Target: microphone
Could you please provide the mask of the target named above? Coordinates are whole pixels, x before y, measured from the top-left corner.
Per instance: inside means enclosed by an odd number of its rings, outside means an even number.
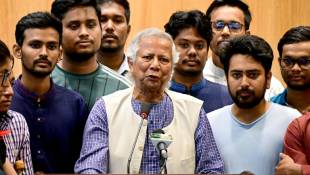
[[[165,132],[161,129],[157,129],[150,134],[150,138],[152,142],[160,156],[160,174],[164,168],[165,170],[165,174],[167,174],[166,162],[168,157],[168,154],[167,149],[169,145],[170,145],[173,140],[171,135],[165,134]]]
[[[138,137],[142,127],[143,121],[143,120],[147,119],[147,118],[152,107],[152,104],[150,103],[143,103],[142,101],[141,106],[141,110],[140,114],[141,120],[139,124],[139,127],[137,131],[133,146],[132,147],[128,160],[127,165],[127,174],[130,174],[130,166],[132,157],[137,141]]]

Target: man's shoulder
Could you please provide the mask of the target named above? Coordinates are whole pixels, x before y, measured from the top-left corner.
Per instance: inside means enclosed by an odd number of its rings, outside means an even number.
[[[174,99],[175,100],[189,101],[194,103],[201,104],[203,103],[203,101],[192,96],[178,92],[167,89],[165,90],[169,97]]]
[[[210,122],[211,119],[212,120],[219,120],[219,119],[224,117],[226,118],[229,113],[230,115],[232,105],[228,105],[226,106],[225,106],[221,108],[215,110],[208,113],[207,112],[207,116]]]
[[[271,102],[283,105],[286,105],[287,101],[286,100],[287,89],[285,89],[285,90],[277,95],[270,98],[270,100]]]
[[[61,96],[64,99],[72,100],[76,101],[74,100],[79,100],[84,101],[83,97],[77,92],[76,92],[72,90],[70,90],[62,86],[60,86],[54,83],[54,88],[56,92],[56,94]]]
[[[105,79],[109,79],[113,81],[113,80],[119,82],[123,84],[127,87],[130,87],[132,85],[130,81],[125,77],[121,75],[118,74],[118,73],[104,65],[100,64],[99,65],[100,67],[98,73],[99,74],[105,75],[104,76]]]
[[[28,128],[27,123],[23,115],[20,113],[16,111],[12,110],[8,110],[7,114],[9,115],[10,120],[9,122],[11,127],[15,127],[13,128],[10,129],[27,128]]]
[[[296,118],[297,117],[301,116],[301,113],[297,110],[293,108],[286,106],[281,105],[276,103],[272,103],[272,108],[271,112],[272,116],[273,114],[277,115],[277,118],[279,114],[281,118],[285,118],[286,117],[292,119]]]

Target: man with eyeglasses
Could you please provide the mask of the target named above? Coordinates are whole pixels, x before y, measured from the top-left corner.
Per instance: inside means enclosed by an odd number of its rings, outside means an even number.
[[[310,174],[310,115],[309,111],[310,101],[310,32],[310,26],[300,26],[289,29],[280,40],[278,44],[279,58],[282,76],[287,85],[287,89],[282,93],[277,96],[272,98],[272,101],[286,106],[290,106],[297,109],[302,112],[308,112],[293,121],[288,127],[284,141],[284,153],[280,155],[281,160],[276,169],[276,174],[294,174],[298,175],[305,174]]]
[[[6,156],[7,158],[4,164],[4,170],[5,172],[8,162],[15,164],[19,160],[23,160],[25,167],[22,172],[23,174],[32,175],[33,171],[30,148],[30,137],[28,127],[23,115],[15,111],[9,109],[12,99],[13,94],[12,85],[14,78],[12,71],[14,63],[14,59],[11,55],[9,50],[5,43],[0,40],[0,80],[1,84],[0,89],[0,132],[8,131],[8,134],[0,137],[0,142],[4,141],[6,149]],[[4,154],[1,149],[0,153],[1,157]],[[1,147],[3,150],[3,145]],[[1,160],[2,164],[4,162]]]
[[[252,17],[247,4],[240,0],[214,0],[206,11],[206,15],[209,21],[211,21],[213,36],[211,42],[210,47],[212,51],[212,58],[209,58],[207,61],[203,71],[204,76],[207,80],[224,85],[227,85],[225,75],[222,64],[219,58],[220,54],[222,53],[223,47],[227,42],[228,39],[234,37],[241,35],[250,34],[250,30],[249,29]],[[266,90],[265,97],[267,100],[283,91],[283,87],[279,80],[272,76],[270,88]]]
[[[289,29],[280,40],[278,44],[279,60],[282,75],[283,79],[287,85],[287,88],[280,94],[276,96],[271,98],[271,101],[280,104],[293,107],[301,112],[305,112],[310,111],[310,47],[310,26],[300,26]]]

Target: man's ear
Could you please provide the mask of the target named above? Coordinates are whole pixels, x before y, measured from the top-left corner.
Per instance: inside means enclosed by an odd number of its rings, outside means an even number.
[[[245,33],[245,34],[250,35],[251,34],[250,30],[246,30]]]
[[[129,35],[129,34],[131,30],[131,25],[128,25],[127,35]]]
[[[267,84],[266,85],[266,89],[269,89],[270,87],[272,75],[272,73],[273,72],[269,71],[266,77]]]
[[[22,49],[21,48],[18,44],[14,44],[13,47],[13,54],[17,59],[21,59],[22,55]]]
[[[128,56],[127,60],[130,71],[131,72],[132,72],[133,66],[133,59],[129,57]]]

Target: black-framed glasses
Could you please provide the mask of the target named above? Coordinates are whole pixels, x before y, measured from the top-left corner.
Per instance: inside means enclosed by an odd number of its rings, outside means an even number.
[[[310,69],[310,57],[304,57],[296,59],[294,59],[287,57],[283,57],[285,58],[279,58],[280,66],[283,68],[291,68],[296,64],[298,64],[299,67],[303,69]]]
[[[8,81],[9,78],[11,73],[12,73],[14,64],[14,59],[12,56],[10,59],[12,63],[11,66],[10,70],[7,70],[7,69],[0,73],[1,87],[3,87],[5,82]]]
[[[226,22],[222,21],[213,21],[215,22],[211,22],[212,29],[214,29],[216,31],[222,31],[225,27],[226,25],[229,29],[231,33],[232,32],[237,33],[241,31],[243,27],[243,24],[240,23],[235,21]]]

